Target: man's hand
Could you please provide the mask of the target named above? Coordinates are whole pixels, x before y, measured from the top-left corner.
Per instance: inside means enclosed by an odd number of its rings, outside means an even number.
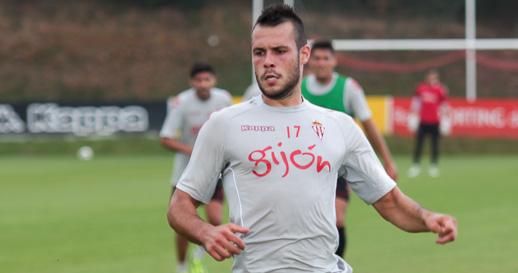
[[[438,234],[438,238],[436,241],[437,244],[445,244],[451,242],[455,240],[457,236],[457,221],[451,216],[427,211],[423,217],[424,222],[431,232]]]
[[[249,228],[242,227],[231,223],[218,226],[212,226],[206,231],[205,235],[202,240],[202,244],[206,250],[215,260],[220,261],[231,257],[236,254],[240,254],[245,247],[244,242],[234,233],[240,233],[245,234],[249,232]]]
[[[393,161],[388,161],[384,164],[384,168],[389,176],[395,181],[397,181],[398,177],[398,171],[396,166]]]

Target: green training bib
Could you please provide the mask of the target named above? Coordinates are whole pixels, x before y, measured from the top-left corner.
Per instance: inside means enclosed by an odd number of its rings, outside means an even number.
[[[305,77],[302,82],[302,93],[303,97],[312,103],[319,106],[330,109],[338,111],[343,112],[350,115],[351,114],[344,104],[344,96],[345,84],[347,77],[339,75],[338,76],[331,90],[321,95],[315,95],[310,92],[308,86],[308,77]]]

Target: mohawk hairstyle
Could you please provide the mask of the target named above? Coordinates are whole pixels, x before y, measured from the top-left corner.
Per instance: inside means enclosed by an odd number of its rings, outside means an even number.
[[[303,23],[299,16],[294,12],[293,8],[287,5],[283,4],[277,4],[268,7],[264,9],[254,25],[254,29],[257,25],[273,27],[277,26],[285,22],[291,22],[294,28],[296,36],[295,40],[298,49],[302,48],[307,42],[307,38],[305,32]]]

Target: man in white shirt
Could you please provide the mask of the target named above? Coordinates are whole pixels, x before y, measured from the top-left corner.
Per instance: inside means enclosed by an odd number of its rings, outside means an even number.
[[[162,145],[169,150],[176,152],[173,168],[172,181],[172,185],[175,187],[188,162],[199,131],[202,126],[209,118],[211,113],[231,105],[232,99],[230,94],[226,90],[215,88],[216,80],[215,72],[210,65],[203,63],[195,63],[191,69],[190,76],[190,80],[191,88],[184,91],[168,101],[168,113],[160,133],[160,140]],[[221,224],[221,217],[223,197],[223,191],[219,182],[218,188],[215,192],[206,208],[207,215],[209,222],[215,225]],[[187,267],[186,263],[188,246],[188,240],[179,234],[176,238],[177,258],[177,272],[187,272]],[[203,249],[198,249],[194,252],[191,267],[191,271],[204,272],[201,262],[201,258],[204,252]]]
[[[234,257],[233,273],[254,273],[265,272],[288,273],[310,272],[315,273],[348,273],[353,271],[344,260],[334,254],[338,244],[338,237],[335,225],[335,190],[339,170],[343,169],[354,192],[367,203],[372,204],[381,216],[403,230],[410,232],[438,232],[437,243],[443,244],[454,240],[457,232],[456,221],[450,216],[425,210],[400,191],[392,179],[387,175],[363,133],[348,115],[319,107],[303,100],[301,93],[302,66],[309,60],[310,49],[307,44],[302,21],[288,5],[275,5],[264,10],[254,26],[252,34],[252,60],[262,96],[213,114],[201,130],[190,161],[178,184],[172,199],[168,216],[170,225],[190,240],[204,246],[210,255],[218,261]],[[231,223],[215,226],[203,221],[196,212],[196,206],[208,202],[216,186],[214,179],[223,170],[224,189],[229,205]]]

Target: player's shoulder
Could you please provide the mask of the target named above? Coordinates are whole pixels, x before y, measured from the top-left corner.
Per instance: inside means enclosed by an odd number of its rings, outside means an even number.
[[[187,89],[180,92],[176,95],[175,96],[171,96],[168,100],[168,106],[171,107],[175,107],[175,108],[183,104],[191,98],[194,94],[195,93],[193,89],[191,88],[189,89]]]
[[[235,104],[222,109],[211,114],[211,119],[215,119],[215,122],[222,124],[230,122],[236,117],[237,117],[252,110],[258,106],[257,99],[260,99],[260,95],[247,101]]]
[[[195,90],[193,88],[189,88],[189,89],[184,90],[178,93],[176,96],[177,97],[181,99],[184,99],[189,98],[195,95]]]
[[[239,103],[233,105],[221,110],[220,112],[224,112],[224,115],[229,119],[247,112],[251,111],[259,106],[259,99],[260,101],[262,96],[258,95],[246,101]]]
[[[225,89],[215,87],[215,88],[212,89],[212,91],[216,96],[220,96],[231,97],[231,95],[229,91]]]
[[[420,82],[420,84],[419,82],[416,88],[417,91],[421,91],[426,90],[430,88],[430,85],[428,83],[424,82]]]
[[[214,96],[219,100],[230,101],[230,102],[232,101],[232,97],[231,93],[227,90],[219,88],[213,88],[211,91]]]
[[[362,87],[357,80],[352,77],[346,76],[342,76],[345,77],[345,87],[346,89],[356,93],[363,93],[363,89]]]
[[[341,126],[345,125],[346,124],[353,124],[355,123],[353,118],[346,114],[340,111],[338,111],[326,108],[313,104],[308,101],[307,100],[308,107],[313,111],[320,115],[321,115],[330,120],[337,123]]]

